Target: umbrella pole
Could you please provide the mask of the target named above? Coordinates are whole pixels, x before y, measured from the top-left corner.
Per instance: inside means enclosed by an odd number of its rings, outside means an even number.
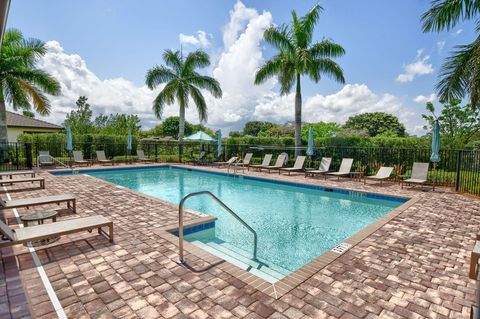
[[[433,179],[433,191],[435,191],[436,177],[437,177],[436,174],[436,164],[438,163],[434,162],[433,165],[433,174],[434,172],[433,176],[434,174]]]

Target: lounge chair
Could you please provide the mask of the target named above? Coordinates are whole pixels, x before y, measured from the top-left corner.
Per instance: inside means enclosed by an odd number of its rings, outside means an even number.
[[[329,171],[332,159],[333,158],[327,157],[322,157],[320,165],[318,170],[312,169],[314,170],[307,170],[305,173],[305,177],[310,176],[314,177],[316,175],[322,175],[328,173]]]
[[[285,154],[281,153],[283,154],[278,155],[277,159],[274,165],[270,165],[266,166],[260,168],[260,170],[265,169],[270,173],[273,170],[280,170],[284,165],[286,158],[286,154]]]
[[[386,180],[390,177],[392,173],[394,168],[392,167],[385,167],[381,166],[376,175],[370,176],[365,176],[364,180],[364,184],[366,184],[367,179],[380,181],[381,186],[382,185],[384,180]]]
[[[12,179],[4,180],[0,180],[0,186],[17,184],[18,183],[25,183],[29,182],[32,183],[36,182],[40,182],[40,188],[45,189],[45,179],[43,178],[20,178],[16,179]]]
[[[422,189],[425,183],[427,183],[428,178],[427,180],[429,165],[428,161],[427,163],[415,162],[413,164],[411,177],[407,179],[401,181],[401,187],[403,188],[404,184],[418,184],[422,185]]]
[[[293,167],[283,168],[281,168],[279,169],[279,173],[280,175],[282,171],[288,172],[288,176],[289,174],[290,176],[291,172],[299,172],[304,170],[304,168],[303,168],[306,157],[304,156],[297,156]]]
[[[4,201],[0,201],[0,209],[10,209],[15,208],[26,207],[27,209],[31,206],[35,206],[55,203],[59,204],[63,202],[67,202],[67,207],[76,213],[76,200],[75,196],[67,194],[62,195],[57,195],[31,198],[17,199]]]
[[[0,248],[10,246],[46,239],[83,231],[87,231],[91,232],[94,229],[98,229],[98,233],[107,236],[112,243],[113,241],[113,222],[100,215],[99,215],[85,217],[65,220],[52,223],[44,224],[21,228],[11,229],[4,223],[0,220],[0,231],[4,240],[0,240]],[[108,227],[109,231],[108,234],[102,231],[102,227]]]
[[[41,166],[54,166],[55,164],[50,154],[49,155],[49,151],[39,151],[38,161],[38,165]]]
[[[249,168],[257,169],[261,169],[262,167],[269,166],[272,159],[272,154],[266,154],[263,159],[261,164],[257,164],[249,165]]]
[[[325,174],[325,180],[327,175],[336,176],[340,179],[340,177],[349,176],[351,173],[351,168],[353,164],[353,159],[351,158],[343,158],[339,169],[337,172],[330,172]]]
[[[204,163],[205,163],[205,157],[207,154],[207,152],[205,151],[201,151],[198,157],[186,162],[195,165],[200,165]]]
[[[472,279],[477,279],[478,271],[478,262],[480,258],[480,235],[477,235],[476,238],[475,245],[471,253],[471,257],[469,273],[469,278]],[[475,318],[477,317],[473,317],[471,318]]]
[[[250,164],[253,154],[254,153],[246,153],[242,161],[235,163],[235,166],[246,167],[248,168]]]
[[[137,148],[137,161],[145,163],[152,162],[153,162],[153,161],[145,157],[144,151],[142,150],[138,150]]]
[[[112,164],[112,166],[114,165],[114,161],[110,160],[107,159],[104,151],[103,150],[101,151],[96,151],[97,159],[97,161],[101,164]]]
[[[26,170],[24,171],[16,171],[4,172],[0,172],[0,180],[4,179],[2,178],[4,177],[8,177],[11,179],[16,175],[30,175],[33,179],[36,175],[35,171],[31,170]]]
[[[74,164],[79,165],[87,165],[85,166],[91,165],[91,162],[83,158],[83,153],[80,151],[73,151],[74,163]]]
[[[214,162],[214,164],[218,165],[216,166],[224,167],[228,167],[233,164],[237,161],[238,161],[238,157],[231,157],[228,161],[224,162]]]

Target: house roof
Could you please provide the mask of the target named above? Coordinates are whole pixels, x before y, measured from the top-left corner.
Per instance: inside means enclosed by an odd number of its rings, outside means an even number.
[[[22,115],[15,113],[7,111],[6,114],[7,127],[30,127],[35,128],[58,129],[62,129],[63,127],[55,124],[32,118],[26,117]]]

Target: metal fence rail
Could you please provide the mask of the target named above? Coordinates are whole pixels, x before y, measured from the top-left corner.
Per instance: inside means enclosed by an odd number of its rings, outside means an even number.
[[[127,144],[87,143],[74,143],[74,149],[82,151],[85,159],[96,159],[95,150],[104,150],[107,157],[119,161],[131,160],[136,157],[136,149],[142,149],[148,157],[158,162],[175,162],[188,160],[197,157],[201,150],[206,151],[210,160],[225,160],[233,156],[243,157],[246,153],[253,153],[253,162],[259,163],[265,154],[277,155],[284,152],[288,154],[289,166],[295,161],[295,147],[268,145],[251,145],[223,144],[222,153],[218,158],[216,144],[185,142],[181,144],[175,141],[167,142],[140,142],[134,145],[132,150],[127,150]],[[381,166],[395,166],[395,176],[408,175],[414,162],[429,162],[431,149],[411,149],[392,147],[375,148],[371,147],[316,147],[314,156],[307,158],[306,167],[318,167],[322,157],[332,157],[332,169],[338,169],[342,158],[348,157],[354,159],[353,170],[363,172],[368,175],[373,173]],[[441,185],[452,187],[458,191],[480,196],[480,150],[454,150],[444,149],[440,152],[441,160],[436,166],[436,170],[430,172],[429,179]],[[69,162],[71,156],[63,144],[9,143],[0,143],[0,171],[28,169],[36,165],[36,161],[39,151],[49,151],[51,156],[63,162]],[[301,152],[304,156],[307,148],[301,148]]]

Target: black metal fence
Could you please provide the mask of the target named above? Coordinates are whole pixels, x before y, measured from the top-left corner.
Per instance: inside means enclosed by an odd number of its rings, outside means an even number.
[[[188,160],[197,156],[203,150],[207,152],[207,160],[225,160],[233,156],[243,156],[247,153],[253,153],[253,161],[259,164],[265,154],[277,155],[284,152],[288,154],[289,164],[293,164],[295,157],[295,148],[282,146],[240,145],[227,144],[222,146],[222,154],[217,157],[217,144],[183,142],[181,146],[176,141],[171,142],[140,142],[132,147],[132,150],[127,150],[127,144],[100,144],[86,143],[73,145],[75,150],[82,150],[85,159],[96,159],[95,150],[103,150],[108,158],[123,161],[134,159],[136,155],[136,149],[144,149],[145,155],[158,162],[176,162]],[[403,175],[409,175],[413,162],[429,162],[431,153],[430,149],[378,148],[356,147],[321,147],[315,149],[315,155],[307,158],[307,167],[318,167],[322,157],[332,157],[332,170],[338,169],[342,158],[354,158],[353,170],[372,175],[380,166],[395,166],[394,175],[400,179]],[[438,184],[453,187],[458,191],[476,195],[480,195],[480,150],[451,150],[445,149],[440,152],[441,161],[431,168],[429,175],[429,180]],[[48,151],[56,160],[67,163],[71,160],[70,155],[64,145],[55,144],[49,145],[37,145],[33,143],[1,143],[0,148],[0,170],[18,170],[31,168],[36,165],[37,157],[40,151]],[[306,148],[300,148],[301,153],[305,156]]]

